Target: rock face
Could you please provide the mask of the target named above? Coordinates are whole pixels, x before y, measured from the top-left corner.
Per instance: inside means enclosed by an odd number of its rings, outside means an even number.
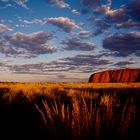
[[[89,79],[89,82],[92,83],[114,83],[112,82],[116,83],[114,82],[118,83],[133,82],[140,82],[140,69],[122,69],[118,70],[109,70],[101,72],[96,73],[91,75]]]

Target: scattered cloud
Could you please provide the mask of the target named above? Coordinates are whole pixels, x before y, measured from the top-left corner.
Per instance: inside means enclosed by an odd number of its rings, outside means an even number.
[[[131,18],[137,21],[140,21],[140,13],[139,15],[140,11],[140,0],[132,0],[128,6],[127,9],[127,11]]]
[[[101,4],[100,0],[81,0],[83,5],[82,10],[81,8],[80,12],[82,15],[89,14],[92,10],[92,12],[97,8],[101,6]]]
[[[85,0],[70,2],[67,0],[44,0],[44,2],[48,3],[49,14],[43,12],[46,10],[46,6],[41,3],[42,11],[36,11],[36,6],[39,2],[35,2],[32,8],[35,11],[25,11],[29,13],[28,17],[24,15],[25,9],[29,9],[28,4],[29,0],[0,0],[1,9],[2,11],[11,10],[10,6],[15,8],[12,12],[13,17],[10,15],[5,18],[8,12],[1,15],[4,20],[0,19],[0,54],[2,55],[1,59],[12,59],[13,61],[8,63],[1,61],[0,64],[0,70],[1,72],[7,69],[10,72],[15,74],[12,75],[21,74],[21,75],[26,74],[34,75],[31,77],[46,77],[43,75],[49,75],[58,79],[73,79],[74,75],[82,76],[97,71],[104,69],[117,68],[131,66],[138,67],[139,65],[138,60],[140,56],[140,13],[140,1],[138,0],[121,1],[103,0]],[[64,53],[68,53],[68,51],[72,53],[69,57],[63,57]],[[57,52],[56,54],[48,56],[45,54],[49,54]],[[60,47],[60,53],[55,46],[55,45]],[[43,58],[47,56],[48,62]],[[30,59],[28,63],[24,58]],[[41,31],[39,30],[47,30],[47,32]],[[43,54],[43,57],[37,57]],[[54,57],[58,57],[56,61]],[[17,13],[16,14],[17,10],[21,12]],[[13,28],[9,25],[13,25]],[[19,60],[15,59],[19,57]],[[79,79],[79,77],[74,77]],[[29,28],[22,28],[27,27]]]
[[[66,77],[66,75],[62,74],[58,74],[57,77],[61,79],[65,79]]]
[[[101,27],[99,28],[108,29],[109,26],[110,28],[110,24],[106,21],[98,18],[93,18],[95,19],[90,18],[90,19],[95,25]]]
[[[73,14],[80,15],[80,12],[75,9],[71,10],[71,11]]]
[[[49,23],[55,26],[56,26],[64,31],[69,33],[69,31],[70,33],[72,29],[77,28],[78,28],[78,24],[77,26],[76,23],[71,19],[67,17],[58,17],[54,18],[48,18],[47,21]]]
[[[122,33],[115,34],[111,36],[105,38],[103,42],[103,46],[105,49],[109,49],[111,51],[116,51],[118,54],[118,56],[128,56],[132,54],[134,54],[138,56],[140,56],[140,46],[139,48],[140,40],[140,32],[131,32],[126,34]]]
[[[84,51],[91,51],[95,49],[96,45],[94,43],[82,41],[80,39],[72,38],[70,39],[65,40],[61,43],[64,45],[64,49],[67,50]]]
[[[29,10],[28,6],[27,5],[28,0],[0,0],[0,2],[2,2],[6,7],[10,7],[8,6],[13,7],[14,7],[14,4],[16,4],[28,10]]]
[[[65,62],[69,62],[70,65],[81,66],[94,66],[97,65],[95,66],[110,64],[111,61],[106,59],[104,59],[98,56],[101,56],[101,54],[97,55],[99,54],[80,54],[78,55],[74,56],[76,57],[67,57],[61,60],[67,61]]]
[[[95,32],[94,33],[95,37],[96,36],[102,33],[103,33],[108,30],[111,26],[111,24],[107,22],[107,21],[103,19],[104,20],[96,18],[92,19],[93,18],[89,19],[92,21],[97,28]]]
[[[110,9],[106,11],[106,18],[114,22],[122,22],[127,21],[128,17],[124,8],[123,7],[113,10]]]
[[[40,19],[35,19],[28,21],[30,20],[27,20],[23,19],[25,20],[21,19],[18,21],[20,22],[28,25],[37,24],[43,25],[45,21]]]
[[[107,19],[113,22],[122,22],[127,21],[128,17],[125,7],[123,7],[123,6],[116,9],[111,9],[110,4],[106,4],[108,5],[102,5],[96,9],[97,14],[98,13],[103,14],[105,15],[105,19]]]
[[[5,70],[6,63],[4,62],[0,62],[0,72]]]
[[[50,18],[36,19],[31,20],[21,19],[18,21],[20,22],[24,25],[28,25],[29,26],[35,24],[40,25],[44,25],[48,24],[48,23],[53,25],[64,31],[68,33],[72,32],[70,31],[76,28],[80,28],[79,27],[75,22],[75,21],[67,17],[56,17],[54,18]]]
[[[90,31],[84,30],[82,32],[81,30],[78,34],[79,37],[82,38],[86,38],[93,37],[93,35]]]
[[[81,54],[71,57],[67,57],[63,58],[53,61],[49,62],[29,64],[15,65],[7,65],[6,67],[12,72],[18,74],[33,74],[46,75],[50,75],[55,73],[59,73],[59,77],[65,77],[64,73],[70,72],[73,73],[89,73],[95,71],[93,70],[97,70],[100,68],[108,67],[112,62],[111,60],[102,58],[100,57],[99,59],[98,54],[94,55],[88,54]]]
[[[8,32],[14,30],[12,28],[6,25],[0,23],[0,34],[3,33]]]
[[[104,14],[105,16],[105,20],[109,20],[111,22],[120,23],[120,24],[124,22],[129,22],[130,24],[130,20],[134,20],[134,22],[137,21],[139,22],[140,20],[140,14],[139,16],[140,10],[140,1],[138,0],[132,0],[128,2],[128,5],[122,5],[119,7],[114,9],[110,6],[112,6],[112,0],[108,0],[105,2],[107,3],[103,5],[99,4],[98,5],[100,6],[95,6],[98,8],[95,8],[94,13],[99,14]],[[97,1],[99,0],[95,0]],[[97,3],[96,1],[95,3]]]
[[[130,20],[128,21],[116,24],[115,27],[119,29],[123,28],[130,29],[136,29],[140,28],[140,23],[132,20]]]
[[[15,25],[18,29],[18,27],[23,27],[21,28],[27,27],[31,27],[29,25],[21,24],[17,24]]]
[[[63,1],[65,0],[47,0],[45,1],[55,6],[60,8],[64,8],[69,7],[69,4],[65,2]]]
[[[115,64],[113,65],[119,67],[120,68],[124,67],[122,68],[130,67],[132,65],[138,63],[135,61],[120,61]]]
[[[51,37],[48,33],[41,31],[40,32],[36,32],[31,34],[26,34],[19,32],[14,33],[13,36],[8,37],[6,38],[10,43],[10,44],[15,46],[16,48],[20,47],[18,48],[22,48],[34,54],[40,54],[51,53],[55,51],[55,49],[48,45],[47,42],[48,40],[52,39],[52,35]]]
[[[14,0],[16,4],[17,4],[22,7],[26,9],[29,9],[26,4],[28,1],[29,0]]]
[[[101,5],[100,0],[82,0],[82,4],[83,2],[84,6],[91,7],[97,7]]]
[[[110,9],[111,8],[107,5],[102,5],[100,6],[96,9],[96,11],[97,13],[102,14],[106,14]]]
[[[43,54],[52,53],[56,51],[56,48],[53,47],[48,44],[48,42],[51,38],[52,40],[52,36],[50,35],[46,32],[41,31],[39,32],[35,32],[31,34],[27,34],[19,32],[17,32],[11,35],[4,35],[0,37],[0,52],[6,55],[7,56],[25,56],[29,58],[31,57],[35,57],[41,54]]]

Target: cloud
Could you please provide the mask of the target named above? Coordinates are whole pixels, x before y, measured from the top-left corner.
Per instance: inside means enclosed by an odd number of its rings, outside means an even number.
[[[112,3],[112,0],[107,0],[107,6],[110,7],[111,7]]]
[[[92,12],[96,10],[95,9],[101,6],[101,4],[100,0],[81,0],[83,5],[83,6],[81,10],[81,14],[85,15],[86,14],[90,13],[92,10]]]
[[[1,57],[0,64],[0,71],[6,71],[7,69],[8,64],[9,64],[13,61],[10,59],[2,59]]]
[[[122,68],[130,67],[132,65],[138,63],[134,61],[120,61],[114,64],[114,66],[116,66],[120,68],[121,66],[121,68],[124,67]]]
[[[51,53],[55,51],[55,49],[48,45],[47,42],[49,40],[52,38],[48,33],[44,32],[40,31],[42,32],[37,32],[30,34],[25,34],[20,32],[16,32],[16,33],[9,37],[9,36],[6,38],[12,46],[13,45],[16,48],[22,48],[34,54],[42,54]]]
[[[98,7],[95,11],[98,13],[102,14],[106,14],[110,9],[111,8],[107,5],[102,5]]]
[[[65,79],[66,77],[66,75],[60,74],[58,74],[57,77],[61,79]]]
[[[35,24],[40,25],[44,25],[48,24],[48,23],[53,25],[64,31],[68,33],[72,32],[70,31],[76,28],[80,28],[78,27],[80,26],[76,25],[75,21],[67,17],[56,17],[54,18],[50,18],[46,19],[48,18],[38,19],[29,20],[23,19],[25,20],[21,19],[18,21],[22,23],[22,24],[30,26],[30,25]]]
[[[35,19],[28,21],[30,20],[27,20],[23,19],[25,20],[20,19],[19,21],[22,23],[29,25],[36,24],[44,25],[44,22],[46,21],[39,19]]]
[[[98,30],[103,30],[101,31],[106,30],[111,27],[111,24],[107,21],[103,19],[94,18],[93,20],[92,18],[90,19],[96,26],[97,28],[98,26]]]
[[[48,2],[53,5],[60,8],[64,8],[69,7],[69,4],[65,2],[63,1],[65,0],[46,0],[46,2]]]
[[[126,34],[122,33],[114,34],[114,35],[107,37],[103,40],[103,46],[105,49],[109,49],[111,51],[116,51],[118,54],[118,56],[128,56],[132,54],[134,54],[138,56],[140,56],[140,45],[139,47],[140,41],[140,32],[131,32]]]
[[[102,15],[102,18],[99,19],[102,19],[103,22],[106,22],[111,24],[111,26],[116,23],[117,24],[121,24],[125,22],[127,22],[132,19],[130,16],[130,12],[127,11],[131,11],[129,10],[133,8],[130,8],[130,5],[129,8],[128,9],[128,5],[129,1],[128,3],[124,5],[120,5],[119,7],[113,8],[112,7],[112,0],[107,0],[106,3],[106,4],[101,5],[94,9],[94,16],[98,16]],[[136,0],[131,0],[134,1]],[[129,4],[131,5],[133,4]]]
[[[17,4],[22,7],[26,9],[29,9],[26,4],[28,1],[29,0],[14,0],[16,4]]]
[[[84,6],[91,7],[97,7],[101,5],[101,4],[100,0],[82,0],[82,4],[83,2]]]
[[[95,70],[99,70],[100,68],[104,68],[109,66],[109,65],[113,63],[108,59],[108,60],[101,57],[99,57],[101,54],[98,57],[98,54],[94,55],[88,54],[82,54],[71,57],[67,57],[52,61],[48,62],[40,63],[29,64],[15,65],[10,64],[9,66],[7,63],[7,68],[12,72],[18,74],[26,74],[45,75],[49,75],[57,73],[59,73],[59,79],[61,76],[61,78],[65,77],[64,75],[70,72],[73,73],[89,73],[94,71]]]
[[[140,21],[140,13],[139,15],[140,11],[140,0],[132,0],[128,6],[127,9],[128,14],[132,17],[131,18],[137,21]]]
[[[98,56],[101,56],[101,54],[97,55],[99,54],[78,54],[80,55],[76,55],[75,57],[67,57],[61,60],[64,60],[65,62],[69,62],[69,64],[77,66],[88,66],[86,65],[91,66],[96,66],[94,65],[98,66],[103,65],[110,64],[110,60],[104,59]]]
[[[82,30],[84,31],[80,31],[78,34],[79,37],[82,38],[86,38],[93,37],[93,34],[89,32],[91,31]]]
[[[135,21],[130,20],[128,21],[116,24],[115,27],[119,29],[123,28],[130,29],[136,29],[140,28],[140,23]]]
[[[124,23],[122,22],[127,22],[129,20],[138,21],[139,23],[140,19],[140,7],[139,9],[140,5],[140,1],[139,0],[135,0],[127,1],[129,2],[125,5],[122,5],[119,7],[115,9],[113,9],[111,8],[112,2],[112,0],[108,0],[106,4],[105,5],[101,5],[97,7],[95,11],[98,13],[106,15],[105,16],[105,18],[113,22]]]
[[[71,10],[71,11],[73,14],[80,15],[80,12],[75,9]]]
[[[46,32],[39,31],[41,32],[35,32],[31,34],[27,34],[19,32],[17,32],[11,35],[4,35],[0,37],[0,52],[6,55],[7,56],[26,56],[28,58],[32,57],[36,57],[41,54],[46,54],[56,52],[56,48],[53,47],[48,44],[48,41],[53,37]]]
[[[49,23],[55,26],[56,26],[64,31],[69,33],[69,31],[70,33],[72,29],[77,28],[78,28],[78,27],[75,22],[67,17],[58,17],[54,18],[48,18],[47,21]]]
[[[80,54],[78,55],[77,55],[73,57],[67,57],[63,59],[62,60],[66,63],[64,64],[68,64],[69,66],[69,71],[70,71],[74,73],[90,73],[97,70],[97,71],[102,68],[109,67],[110,63],[111,64],[113,63],[108,59],[106,59],[98,57],[98,53],[97,55],[85,54]]]
[[[29,1],[27,0],[0,0],[1,3],[2,1],[3,5],[4,3],[6,7],[13,6],[15,4],[16,4],[28,10],[29,10],[29,9],[26,3]]]
[[[2,43],[0,38],[0,53],[1,53],[8,57],[11,56],[16,56],[20,54],[22,54],[22,52],[15,49],[16,48],[11,47],[8,45],[4,45],[3,41]]]
[[[93,12],[93,14],[92,18],[94,19],[98,16],[101,21],[102,24],[99,24],[98,22],[98,26],[95,21],[95,25],[98,27],[100,28],[98,29],[97,30],[98,34],[103,33],[104,27],[106,26],[108,29],[109,27],[124,28],[138,28],[136,27],[140,25],[138,23],[140,20],[140,1],[138,0],[134,0],[128,1],[125,5],[121,5],[117,7],[113,8],[112,0],[106,0],[104,4],[101,4],[100,0],[83,0],[83,3],[86,9],[87,5],[89,7],[93,7],[93,6],[95,2],[95,8],[89,9],[87,9]],[[106,25],[108,24],[111,24],[107,27]],[[117,26],[115,25],[114,27],[114,24],[117,24]]]
[[[0,23],[0,34],[3,33],[8,32],[13,30],[13,29],[6,25]]]
[[[5,70],[6,63],[4,62],[0,62],[0,72]]]
[[[95,49],[96,45],[94,43],[82,41],[80,39],[72,38],[70,39],[65,40],[61,43],[64,45],[64,49],[66,50],[70,50],[71,52],[71,50],[80,51],[91,51]]]
[[[21,74],[36,74],[40,73],[41,76],[41,70],[43,66],[41,62],[40,64],[29,64],[15,65],[7,65],[7,67],[11,72]]]
[[[40,75],[49,75],[54,74],[59,72],[62,73],[60,72],[64,72],[68,71],[68,67],[67,66],[60,63],[58,62],[60,61],[51,61],[53,62],[48,63],[50,62],[46,63],[48,62],[44,63],[38,63],[30,64],[14,65],[7,65],[7,67],[12,73],[21,74],[25,74]]]
[[[116,9],[111,9],[110,7],[110,3],[106,5],[102,5],[96,9],[96,12],[102,14],[104,14],[106,19],[111,20],[113,22],[122,22],[127,21],[128,17],[125,7],[123,7],[123,6]]]
[[[122,8],[120,8],[113,10],[108,10],[106,13],[106,18],[114,22],[120,22],[127,21],[128,17],[124,8],[120,7]]]

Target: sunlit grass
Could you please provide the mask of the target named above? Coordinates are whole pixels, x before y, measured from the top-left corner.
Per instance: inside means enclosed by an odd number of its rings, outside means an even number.
[[[47,139],[58,139],[73,140],[94,139],[98,140],[103,139],[127,139],[135,134],[131,132],[135,130],[134,124],[136,124],[136,109],[138,109],[136,100],[140,99],[139,93],[140,83],[129,83],[119,84],[121,83],[101,84],[69,83],[70,84],[62,83],[19,83],[15,84],[11,83],[6,84],[2,83],[0,85],[1,98],[4,103],[9,106],[16,101],[18,106],[19,102],[25,103],[27,102],[31,105],[34,116],[33,116],[35,125],[41,133],[44,140]],[[136,88],[135,92],[130,93],[135,90]],[[25,102],[25,97],[27,100]]]
[[[115,95],[114,97],[109,95],[102,95],[100,99],[98,104],[96,101],[94,103],[94,96],[90,96],[90,97],[87,101],[87,98],[74,96],[71,99],[71,103],[72,107],[63,103],[60,103],[56,98],[52,101],[51,105],[46,101],[42,101],[45,110],[44,110],[36,105],[36,107],[40,114],[42,118],[47,129],[48,130],[52,130],[49,132],[56,134],[54,133],[59,132],[59,136],[58,137],[63,135],[63,132],[67,131],[69,131],[65,133],[71,133],[73,139],[81,139],[86,138],[84,139],[91,137],[96,139],[100,139],[100,136],[104,135],[105,132],[108,136],[112,136],[113,134],[112,135],[109,130],[114,131],[114,137],[115,136],[121,137],[127,133],[130,127],[131,123],[134,118],[135,114],[135,107],[134,103],[132,99],[128,99],[124,105],[121,105],[119,100]],[[119,109],[118,108],[117,114],[115,114],[115,110],[117,106]]]

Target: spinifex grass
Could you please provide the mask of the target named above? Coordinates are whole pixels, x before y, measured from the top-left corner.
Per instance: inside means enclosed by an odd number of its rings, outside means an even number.
[[[87,84],[73,83],[69,84],[59,83],[50,84],[42,83],[5,83],[7,84],[0,83],[0,109],[1,113],[0,118],[0,129],[2,130],[1,134],[7,139],[15,139],[52,140],[59,140],[57,139],[66,140],[109,140],[132,140],[137,138],[140,139],[139,133],[140,127],[140,84],[136,83],[112,84]],[[20,138],[19,136],[15,134],[20,134]]]
[[[66,98],[70,98],[70,102],[67,104],[63,103],[65,102],[60,102],[57,97],[54,97],[54,98],[50,104],[50,101],[44,100],[42,101],[43,107],[44,108],[41,108],[36,105],[37,110],[40,112],[41,117],[43,120],[46,127],[46,131],[49,131],[51,136],[52,136],[51,139],[66,139],[66,136],[69,136],[69,139],[77,140],[82,139],[101,139],[105,138],[112,139],[127,138],[129,134],[129,131],[131,131],[131,126],[133,122],[135,115],[135,106],[132,97],[127,99],[125,103],[121,103],[120,99],[118,98],[120,97],[115,94],[102,94],[102,95],[95,93],[85,93],[77,94],[75,93],[72,97],[68,97]]]

